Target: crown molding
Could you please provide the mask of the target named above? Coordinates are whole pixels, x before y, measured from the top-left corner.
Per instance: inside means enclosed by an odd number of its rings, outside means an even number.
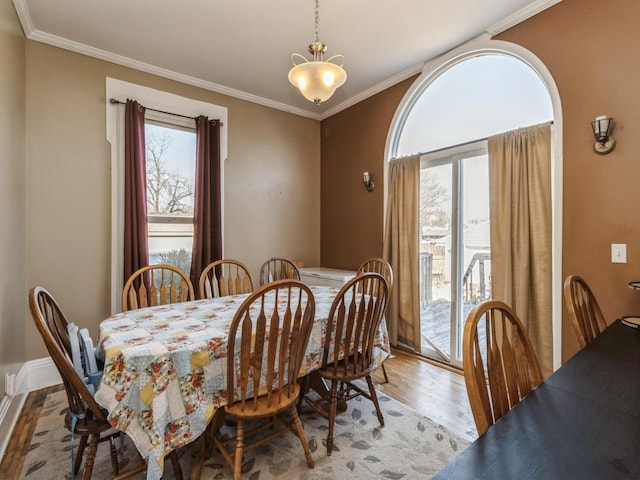
[[[388,79],[320,113],[310,111],[279,102],[170,70],[139,61],[43,32],[35,29],[25,0],[12,0],[26,37],[29,39],[67,50],[176,81],[264,106],[311,119],[321,121],[411,77],[421,72],[432,59],[410,67]],[[489,35],[494,36],[530,18],[544,10],[558,3],[563,0],[538,0],[490,27],[486,31]]]
[[[497,35],[530,18],[562,1],[563,0],[539,0],[523,8],[489,27],[486,31],[492,36]]]
[[[27,7],[23,0],[13,0],[26,37],[31,40],[43,43],[77,53],[134,69],[225,95],[268,107],[316,120],[321,120],[320,114],[312,112],[235,89],[146,63],[73,41],[33,29]]]
[[[362,101],[395,85],[421,72],[424,66],[424,62],[410,67],[388,79],[380,83],[375,85],[364,91],[327,110],[321,114],[319,120],[323,120]]]
[[[33,24],[31,20],[31,16],[26,4],[26,0],[13,0],[14,7],[17,14],[22,27],[24,33],[27,38],[31,35],[34,30]]]

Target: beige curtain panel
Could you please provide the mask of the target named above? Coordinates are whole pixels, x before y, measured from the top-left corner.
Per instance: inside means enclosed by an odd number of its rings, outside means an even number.
[[[552,251],[551,168],[551,124],[542,124],[497,135],[488,139],[490,191],[490,234],[492,265],[492,298],[502,300],[513,308],[527,330],[545,377],[552,373]]]
[[[421,349],[420,315],[419,292],[419,209],[420,187],[420,154],[394,159],[389,162],[388,197],[384,242],[384,257],[390,264],[394,273],[394,286],[392,290],[386,318],[391,344],[396,347],[400,341],[420,353]]]

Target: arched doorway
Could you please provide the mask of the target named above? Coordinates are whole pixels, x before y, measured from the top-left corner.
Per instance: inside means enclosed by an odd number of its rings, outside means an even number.
[[[454,366],[461,366],[461,336],[466,315],[476,302],[491,298],[490,280],[491,268],[489,238],[487,136],[531,125],[552,121],[553,127],[553,258],[554,368],[558,366],[560,357],[561,287],[561,149],[559,131],[562,122],[559,97],[555,84],[544,66],[528,51],[510,43],[479,39],[427,64],[397,110],[387,140],[387,159],[421,152],[420,272],[421,292],[421,353]]]

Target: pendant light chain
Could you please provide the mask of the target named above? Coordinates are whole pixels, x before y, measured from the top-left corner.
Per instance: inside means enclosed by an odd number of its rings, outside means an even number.
[[[315,42],[319,44],[319,0],[315,0]]]

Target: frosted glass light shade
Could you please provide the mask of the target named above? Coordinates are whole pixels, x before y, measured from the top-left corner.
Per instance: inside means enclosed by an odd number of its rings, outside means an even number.
[[[598,142],[602,142],[606,141],[609,136],[611,123],[611,119],[606,116],[602,115],[595,118],[595,120],[592,124],[594,135]]]
[[[329,99],[337,89],[345,83],[347,75],[344,69],[339,65],[326,61],[308,61],[293,67],[288,74],[288,78],[291,84],[300,90],[303,96],[310,101],[319,104]]]

